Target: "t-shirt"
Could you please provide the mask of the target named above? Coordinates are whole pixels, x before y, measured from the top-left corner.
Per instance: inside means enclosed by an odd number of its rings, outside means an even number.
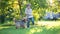
[[[30,8],[31,9],[26,8],[25,11],[25,15],[26,13],[27,18],[29,18],[33,17],[32,13],[32,9]]]

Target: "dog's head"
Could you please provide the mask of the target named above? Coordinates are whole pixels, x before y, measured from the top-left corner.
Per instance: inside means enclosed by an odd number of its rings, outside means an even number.
[[[22,20],[25,22],[27,22],[27,18],[25,16]]]

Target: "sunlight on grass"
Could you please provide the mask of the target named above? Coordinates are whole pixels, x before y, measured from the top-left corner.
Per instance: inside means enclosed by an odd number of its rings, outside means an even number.
[[[12,25],[16,24],[12,21],[7,21],[3,24],[0,25]]]
[[[6,28],[10,28],[7,26],[8,27],[4,27],[0,26],[0,30]]]
[[[60,26],[60,21],[42,21],[44,22],[40,21],[42,22],[38,22],[38,26],[45,26],[47,28],[45,29],[55,28],[59,26]]]
[[[35,29],[31,29],[30,32],[33,33],[37,31]]]
[[[36,28],[38,27],[30,29],[30,31],[26,34],[34,34],[36,32],[40,32],[44,31],[40,28]]]

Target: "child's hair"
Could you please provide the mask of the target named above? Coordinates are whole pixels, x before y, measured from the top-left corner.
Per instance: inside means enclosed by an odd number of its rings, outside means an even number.
[[[27,6],[31,6],[31,4],[29,2],[26,6],[29,7]]]

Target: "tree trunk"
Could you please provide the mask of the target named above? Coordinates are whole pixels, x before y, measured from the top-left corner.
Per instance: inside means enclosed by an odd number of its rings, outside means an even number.
[[[20,17],[23,18],[21,7],[22,2],[20,1],[22,0],[18,0],[19,7],[20,11]]]

